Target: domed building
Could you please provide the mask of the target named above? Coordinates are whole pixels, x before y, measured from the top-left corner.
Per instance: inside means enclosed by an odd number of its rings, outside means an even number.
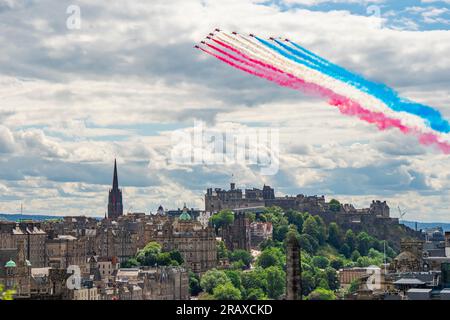
[[[30,298],[31,276],[31,262],[25,258],[25,253],[24,251],[25,245],[23,241],[18,241],[17,245],[18,249],[0,249],[0,285],[3,285],[6,290],[11,289],[15,290],[14,299],[26,298]]]

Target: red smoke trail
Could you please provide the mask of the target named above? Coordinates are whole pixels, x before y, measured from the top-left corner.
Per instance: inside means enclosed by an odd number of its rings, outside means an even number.
[[[276,83],[282,86],[308,93],[312,93],[327,98],[329,104],[338,108],[343,115],[356,116],[361,120],[376,125],[381,130],[385,130],[389,128],[396,128],[405,134],[413,134],[417,135],[421,144],[426,145],[435,144],[444,154],[450,154],[450,145],[444,142],[440,141],[436,135],[430,133],[424,134],[417,129],[408,127],[402,124],[400,120],[389,117],[380,112],[375,112],[365,109],[358,103],[344,96],[337,94],[331,90],[312,83],[308,83],[301,79],[293,75],[285,73],[280,75],[271,70],[266,70],[260,67],[256,67],[252,64],[230,54],[214,46],[210,45],[209,46],[216,49],[220,52],[233,59],[251,67],[257,68],[259,72],[242,66],[237,64],[225,57],[218,55],[203,48],[199,48],[204,52],[213,56],[227,64],[240,70],[256,76]],[[255,59],[251,60],[260,61]]]
[[[226,48],[236,53],[246,59],[250,61],[260,65],[264,67],[280,73],[285,74],[291,77],[292,75],[286,72],[271,65],[250,57],[244,53],[225,43],[219,40],[213,39],[212,38],[213,41]]]

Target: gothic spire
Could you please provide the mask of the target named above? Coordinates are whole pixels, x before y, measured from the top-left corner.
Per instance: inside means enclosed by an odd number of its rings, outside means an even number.
[[[114,167],[113,184],[113,190],[117,190],[118,188],[118,183],[117,166],[116,159],[115,159],[114,163]]]

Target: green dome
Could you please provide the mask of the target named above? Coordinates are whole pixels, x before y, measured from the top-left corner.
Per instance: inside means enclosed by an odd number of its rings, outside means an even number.
[[[16,267],[16,263],[12,260],[9,260],[5,265],[6,268],[10,268],[8,267],[14,268]]]
[[[185,221],[191,220],[191,216],[189,215],[188,210],[186,206],[186,205],[185,203],[183,210],[183,211],[179,218],[180,220]]]
[[[186,212],[184,212],[180,215],[179,219],[183,221],[186,221],[191,220],[191,216]]]

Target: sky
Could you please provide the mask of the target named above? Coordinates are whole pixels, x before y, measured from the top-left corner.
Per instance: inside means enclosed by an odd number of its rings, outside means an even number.
[[[118,163],[120,185],[123,189],[124,211],[154,212],[160,204],[169,209],[186,206],[204,208],[203,195],[207,187],[227,188],[232,179],[240,188],[272,186],[278,195],[291,194],[323,195],[366,208],[373,199],[388,200],[392,216],[398,216],[398,206],[407,212],[405,219],[427,221],[450,221],[450,159],[431,147],[420,146],[413,137],[404,136],[396,130],[381,131],[354,118],[344,116],[321,100],[255,78],[228,67],[194,49],[194,45],[215,28],[243,33],[256,33],[264,37],[277,36],[289,37],[322,56],[375,81],[394,87],[403,96],[438,109],[450,120],[450,1],[416,0],[393,1],[317,0],[278,0],[274,1],[234,0],[71,1],[59,0],[0,0],[0,188],[0,212],[18,213],[22,204],[25,213],[35,214],[103,216],[106,210],[108,190],[111,186],[114,157]],[[177,142],[175,132],[192,132],[193,125],[200,122],[213,131],[271,128],[279,131],[279,172],[275,175],[262,175],[259,169],[245,163],[209,164],[182,164],[171,162],[171,153]],[[74,17],[71,5],[79,7],[79,26],[68,23]]]

